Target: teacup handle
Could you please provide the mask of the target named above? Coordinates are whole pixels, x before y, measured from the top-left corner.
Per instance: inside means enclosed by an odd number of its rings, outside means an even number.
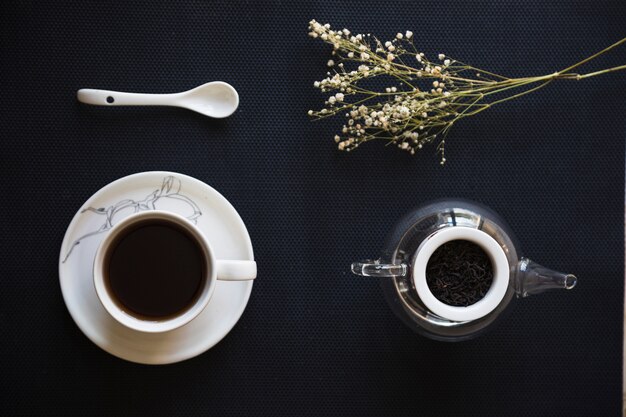
[[[255,261],[241,260],[216,260],[217,280],[228,281],[246,281],[255,279],[257,274],[257,266]]]
[[[352,263],[351,269],[354,274],[362,276],[381,277],[385,277],[406,276],[408,268],[406,264],[384,264],[379,261],[381,260],[364,260],[362,261]]]

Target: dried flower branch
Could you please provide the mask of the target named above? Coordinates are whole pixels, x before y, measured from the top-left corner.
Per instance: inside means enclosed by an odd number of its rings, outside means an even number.
[[[441,53],[432,61],[416,48],[412,31],[398,33],[394,40],[383,42],[371,34],[352,34],[348,29],[332,30],[329,24],[323,25],[312,19],[309,23],[309,36],[323,40],[333,46],[333,59],[328,61],[328,66],[334,69],[322,80],[313,84],[324,93],[331,93],[325,102],[325,107],[319,111],[309,110],[309,116],[320,119],[344,113],[348,120],[341,133],[334,138],[340,150],[350,151],[371,140],[381,139],[413,154],[427,144],[438,140],[437,150],[441,158],[441,164],[445,163],[445,142],[447,134],[455,123],[466,117],[475,115],[493,106],[540,89],[557,79],[579,80],[614,71],[626,69],[625,65],[585,74],[570,72],[583,64],[626,42],[625,38],[603,50],[563,70],[543,76],[510,78],[474,67]],[[365,84],[381,75],[388,86],[378,92]]]

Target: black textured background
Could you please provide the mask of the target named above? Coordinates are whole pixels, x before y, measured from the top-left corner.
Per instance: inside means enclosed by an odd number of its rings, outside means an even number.
[[[620,416],[622,352],[624,138],[626,129],[626,74],[616,73],[579,82],[561,81],[527,97],[492,109],[457,125],[447,141],[447,165],[441,168],[431,147],[415,157],[377,143],[348,154],[337,152],[332,137],[341,121],[309,122],[305,113],[324,101],[311,84],[324,76],[330,47],[306,36],[309,18],[388,38],[400,30],[412,29],[422,49],[429,54],[443,52],[481,67],[513,76],[549,73],[574,63],[625,36],[626,4],[622,1],[547,2],[443,1],[386,1],[321,1],[298,5],[287,2],[89,2],[73,3],[3,2],[0,8],[0,112],[1,159],[0,236],[0,415],[169,415]],[[234,204],[249,228],[260,273],[243,319],[219,345],[199,357],[171,366],[143,366],[119,360],[96,347],[76,328],[63,303],[57,277],[58,248],[71,217],[92,193],[121,176],[147,170],[172,170],[193,176],[215,187]],[[524,299],[500,326],[477,340],[455,344],[437,343],[414,334],[389,311],[376,281],[353,277],[349,272],[350,261],[377,255],[385,233],[402,214],[431,198],[459,196],[488,204],[510,222],[528,256],[545,265],[577,274],[578,288]],[[226,80],[239,90],[242,105],[233,117],[218,122],[179,108],[94,108],[76,103],[75,91],[84,87],[150,92],[177,92],[211,80]],[[626,46],[586,67],[592,70],[626,63]]]

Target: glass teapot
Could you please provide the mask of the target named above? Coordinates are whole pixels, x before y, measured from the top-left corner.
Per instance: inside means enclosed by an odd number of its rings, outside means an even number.
[[[363,276],[380,277],[385,297],[396,315],[415,331],[436,340],[452,341],[465,340],[478,336],[502,314],[516,297],[524,297],[551,289],[572,289],[578,281],[574,275],[553,271],[521,256],[514,236],[504,221],[490,209],[476,203],[462,200],[443,200],[433,202],[411,212],[397,223],[388,237],[381,258],[352,263],[352,273]],[[493,279],[483,298],[467,306],[454,306],[444,303],[434,296],[427,283],[426,276],[426,266],[431,256],[438,247],[453,240],[464,240],[478,245],[488,257],[493,270]]]

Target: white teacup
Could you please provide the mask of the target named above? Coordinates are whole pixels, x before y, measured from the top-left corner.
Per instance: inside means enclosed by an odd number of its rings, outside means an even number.
[[[194,224],[182,216],[168,211],[152,210],[133,214],[113,226],[102,242],[97,250],[93,267],[93,277],[97,296],[106,310],[116,321],[133,330],[150,333],[166,332],[180,327],[188,323],[201,313],[209,302],[214,292],[217,280],[230,281],[242,281],[256,278],[256,262],[247,260],[216,260],[214,254],[214,250],[203,232]],[[141,223],[149,224],[152,222],[162,224],[169,223],[173,226],[183,229],[197,244],[202,254],[202,258],[204,275],[199,292],[192,304],[177,314],[163,318],[144,317],[128,311],[111,289],[106,275],[108,268],[107,261],[110,257],[110,253],[119,243],[117,238],[124,235]]]

